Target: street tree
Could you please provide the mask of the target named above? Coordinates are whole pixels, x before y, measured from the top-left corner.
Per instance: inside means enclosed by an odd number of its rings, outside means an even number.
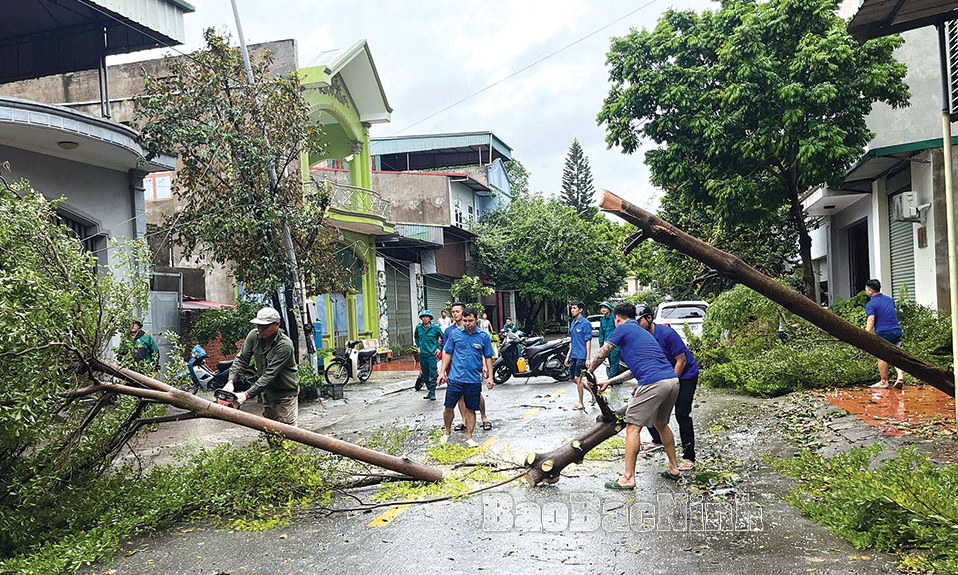
[[[562,176],[560,195],[564,202],[573,208],[579,216],[588,219],[597,213],[594,201],[594,188],[592,175],[588,160],[579,141],[575,137],[570,147],[565,160]]]
[[[893,52],[903,41],[894,35],[859,45],[847,34],[845,21],[837,15],[838,0],[724,1],[718,10],[700,12],[665,11],[654,30],[633,30],[626,36],[613,39],[607,60],[611,86],[597,120],[605,126],[607,144],[633,154],[645,138],[659,145],[644,155],[655,184],[715,210],[717,216],[731,224],[759,221],[787,206],[798,237],[805,294],[813,298],[815,282],[811,264],[811,242],[799,198],[809,187],[842,181],[846,170],[862,153],[871,136],[864,119],[876,101],[896,107],[907,105],[909,95],[904,79],[906,67],[894,59]]]
[[[454,300],[475,307],[480,318],[484,311],[484,307],[481,302],[482,297],[491,295],[496,292],[492,287],[485,285],[480,277],[466,275],[450,285],[450,294]],[[446,307],[450,309],[453,302],[446,302]]]
[[[300,157],[321,152],[323,146],[321,129],[311,120],[295,71],[285,75],[271,74],[272,56],[265,52],[253,61],[254,85],[248,86],[241,51],[210,29],[204,32],[206,47],[187,56],[166,58],[167,75],[146,78],[146,90],[137,103],[136,117],[145,147],[151,154],[175,153],[180,160],[173,187],[179,208],[166,222],[174,240],[184,249],[184,256],[232,266],[233,275],[248,291],[272,295],[284,288],[287,311],[295,310],[292,277],[293,268],[285,248],[282,229],[285,223],[290,229],[300,277],[313,294],[346,289],[349,276],[335,257],[333,230],[325,224],[330,195],[326,188],[302,184]],[[284,320],[298,346],[297,321]],[[276,182],[270,182],[270,169],[275,168]],[[279,309],[278,296],[273,303]]]
[[[618,225],[601,216],[590,219],[581,219],[573,209],[557,199],[548,199],[535,194],[528,197],[515,199],[505,208],[492,212],[475,228],[478,259],[485,274],[494,284],[504,289],[515,289],[527,312],[525,328],[528,332],[543,303],[550,301],[565,303],[571,299],[581,299],[588,305],[593,305],[616,294],[623,285],[627,267],[618,252],[624,234]]]
[[[519,197],[529,194],[529,177],[532,175],[518,159],[514,158],[504,163],[505,170],[510,181],[510,192],[513,197]]]

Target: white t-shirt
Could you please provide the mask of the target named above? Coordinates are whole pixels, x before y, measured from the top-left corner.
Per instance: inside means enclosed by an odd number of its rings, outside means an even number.
[[[451,318],[447,317],[443,318],[444,317],[440,317],[438,320],[439,325],[443,331],[452,324],[452,322]]]

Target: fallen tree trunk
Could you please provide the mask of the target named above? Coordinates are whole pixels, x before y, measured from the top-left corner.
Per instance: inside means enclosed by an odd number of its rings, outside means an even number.
[[[649,238],[679,251],[711,267],[723,275],[756,291],[808,321],[840,340],[860,349],[901,369],[954,397],[955,393],[954,377],[952,373],[928,363],[828,311],[798,292],[779,283],[746,264],[737,257],[722,251],[683,232],[665,221],[606,190],[600,206],[637,226],[640,230],[629,241],[626,247],[626,254],[643,240]]]
[[[98,359],[97,365],[106,372],[122,379],[142,386],[147,389],[107,383],[99,384],[98,389],[142,397],[193,412],[196,416],[226,421],[256,430],[278,435],[284,438],[396,472],[421,481],[438,482],[444,477],[439,469],[420,464],[409,459],[389,455],[316,433],[212,402],[175,388],[149,377]]]
[[[619,433],[625,426],[624,416],[625,408],[614,412],[601,394],[594,392],[595,378],[591,372],[582,371],[589,384],[589,389],[595,398],[601,413],[595,424],[576,439],[548,453],[528,452],[525,463],[529,472],[524,476],[531,487],[543,482],[553,484],[559,480],[561,471],[570,464],[582,462],[585,454],[609,438]]]

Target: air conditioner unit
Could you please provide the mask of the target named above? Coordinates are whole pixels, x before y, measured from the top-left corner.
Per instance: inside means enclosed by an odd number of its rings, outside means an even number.
[[[920,208],[917,204],[917,194],[913,191],[905,191],[893,197],[893,211],[892,218],[897,221],[912,222],[921,222]]]

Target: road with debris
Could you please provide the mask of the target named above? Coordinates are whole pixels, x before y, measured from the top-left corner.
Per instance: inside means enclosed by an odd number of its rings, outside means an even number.
[[[127,543],[116,563],[96,566],[90,573],[143,574],[263,574],[366,573],[389,574],[450,572],[561,573],[644,573],[777,574],[796,573],[863,574],[895,572],[896,557],[858,551],[781,500],[789,484],[762,460],[764,453],[787,457],[794,448],[771,428],[766,401],[699,389],[694,408],[699,466],[676,484],[658,476],[666,461],[663,453],[639,456],[635,492],[612,492],[603,488],[604,481],[618,477],[623,464],[619,453],[567,468],[558,484],[531,488],[521,481],[458,501],[386,507],[372,511],[297,518],[285,527],[260,532],[234,531],[202,523],[184,525]],[[526,381],[512,380],[486,394],[492,431],[476,431],[475,439],[486,448],[475,458],[505,466],[521,460],[529,450],[547,451],[578,435],[595,421],[597,408],[574,412],[575,384],[538,378]],[[349,440],[387,425],[417,428],[425,437],[440,426],[442,402],[427,402],[412,388],[414,373],[376,373],[368,384],[347,387],[346,401],[312,402],[301,407],[300,426]],[[163,461],[174,446],[201,432],[213,441],[249,442],[257,433],[213,421],[193,421],[153,432],[137,448]],[[354,497],[369,503],[377,486],[350,491]],[[627,386],[612,389],[620,401],[629,391]],[[356,505],[354,498],[344,499],[339,506]],[[462,434],[453,433],[453,441],[462,441]]]

